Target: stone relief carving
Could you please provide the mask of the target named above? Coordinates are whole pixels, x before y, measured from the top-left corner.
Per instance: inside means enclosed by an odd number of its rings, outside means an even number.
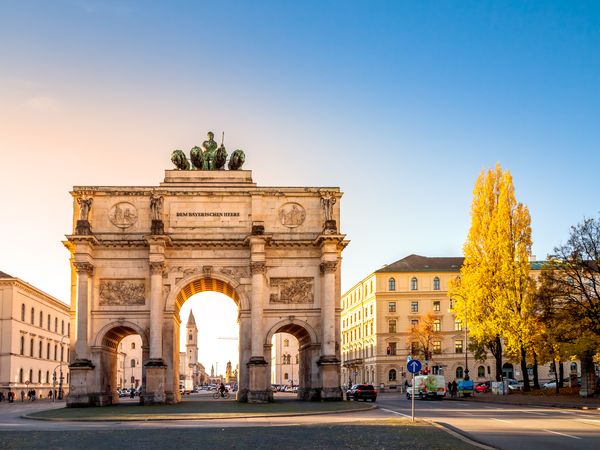
[[[130,279],[115,280],[113,279],[100,279],[99,300],[99,305],[145,305],[145,284],[144,280]]]
[[[325,261],[327,262],[322,262],[320,265],[320,269],[322,274],[329,273],[333,273],[336,271],[337,265],[337,261]]]
[[[279,210],[279,216],[281,223],[289,228],[294,228],[300,226],[304,221],[306,217],[306,211],[299,203],[290,202],[281,206]]]
[[[77,198],[77,202],[80,207],[79,216],[79,220],[89,221],[89,215],[93,202],[93,198],[83,195]]]
[[[162,217],[164,200],[163,196],[158,195],[154,193],[150,196],[151,220],[162,220]]]
[[[220,267],[219,272],[225,275],[235,279],[239,281],[242,278],[246,278],[250,277],[250,273],[249,268],[245,267],[232,266],[228,267]]]
[[[320,192],[321,196],[321,204],[323,208],[325,219],[327,221],[333,220],[333,207],[336,203],[336,199],[331,191],[325,191]]]
[[[90,276],[93,272],[94,267],[91,263],[87,262],[73,262],[73,265],[77,273],[86,273]]]
[[[314,279],[311,277],[297,277],[293,278],[271,278],[270,281],[271,292],[270,297],[270,303],[291,304],[310,303],[314,303],[313,284]]]
[[[209,265],[207,265],[202,267],[202,272],[204,277],[206,278],[210,278],[212,274],[213,267]]]
[[[266,266],[265,262],[251,262],[250,265],[250,271],[252,275],[257,274],[265,274],[266,272]]]
[[[112,206],[109,212],[109,219],[112,224],[122,229],[128,228],[134,224],[137,220],[138,216],[136,207],[132,204],[128,202],[119,202]]]

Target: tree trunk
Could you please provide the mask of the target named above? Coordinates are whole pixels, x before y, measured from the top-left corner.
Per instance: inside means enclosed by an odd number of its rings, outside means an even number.
[[[526,361],[527,354],[526,350],[524,346],[521,346],[521,368],[523,376],[523,391],[528,393],[531,389],[529,383],[529,376],[527,368],[527,359]]]
[[[564,387],[563,383],[564,377],[564,365],[562,361],[561,360],[559,367],[559,375],[558,386],[562,388],[563,387]]]
[[[554,372],[555,376],[556,386],[555,390],[556,394],[559,394],[560,393],[559,388],[560,390],[559,379],[559,372],[558,368],[559,364],[562,368],[562,363],[557,359],[555,359],[554,364]]]
[[[596,386],[595,379],[595,367],[593,359],[593,354],[586,354],[581,357],[582,383],[580,390],[580,397],[591,397],[594,395]]]
[[[538,366],[537,355],[535,351],[533,351],[533,389],[540,390],[538,371]]]
[[[496,381],[502,381],[502,345],[501,340],[499,335],[497,335],[494,341],[489,344],[489,348],[491,352],[495,359],[496,371]]]

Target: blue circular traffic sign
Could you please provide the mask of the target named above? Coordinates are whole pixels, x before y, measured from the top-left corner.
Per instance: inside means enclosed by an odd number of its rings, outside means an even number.
[[[411,373],[415,374],[421,371],[422,365],[420,361],[415,359],[411,359],[407,364],[407,370]]]

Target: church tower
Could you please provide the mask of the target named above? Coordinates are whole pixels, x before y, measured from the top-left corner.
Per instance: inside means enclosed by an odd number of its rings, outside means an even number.
[[[198,361],[198,330],[196,325],[194,316],[192,311],[190,309],[190,313],[186,327],[187,334],[186,343],[186,351],[188,359],[188,364],[196,364]]]

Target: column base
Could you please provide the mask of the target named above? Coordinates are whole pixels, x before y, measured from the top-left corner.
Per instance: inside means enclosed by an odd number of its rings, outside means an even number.
[[[141,399],[141,403],[145,405],[165,404],[168,402],[165,390],[165,384],[167,367],[162,359],[151,359],[145,364],[146,372],[146,384]]]
[[[320,390],[320,400],[329,401],[339,401],[343,400],[343,393],[340,386],[340,371],[341,361],[334,355],[323,355],[317,363],[320,368],[322,387]]]
[[[99,406],[105,403],[107,399],[102,399],[98,392],[90,392],[90,388],[93,384],[94,366],[90,360],[84,359],[78,359],[69,365],[70,374],[69,393],[66,399],[66,407],[78,407]]]
[[[247,395],[247,403],[265,403],[273,401],[273,393],[267,383],[267,368],[268,364],[263,356],[253,356],[247,364],[249,371],[249,389]]]

